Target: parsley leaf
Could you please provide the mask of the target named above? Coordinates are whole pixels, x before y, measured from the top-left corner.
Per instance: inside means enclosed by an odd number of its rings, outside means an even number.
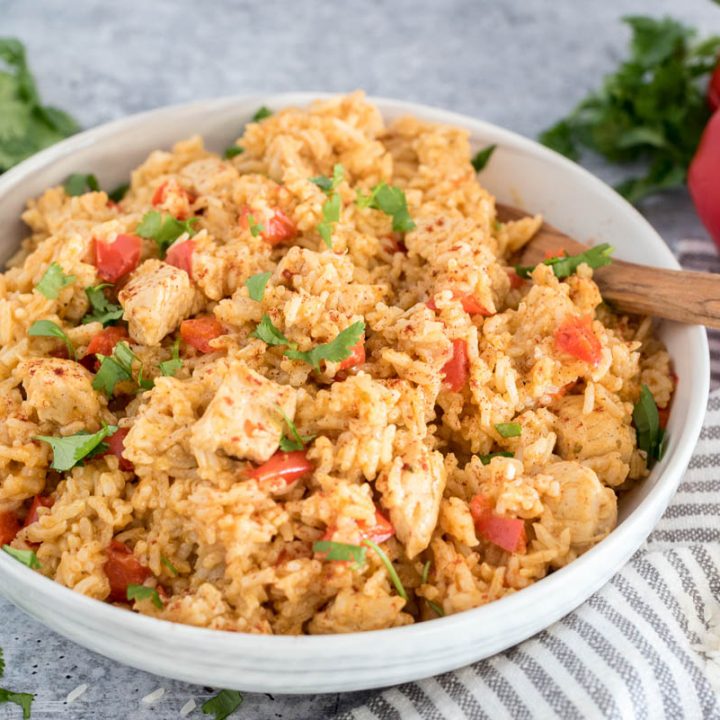
[[[128,584],[127,586],[126,595],[128,600],[143,600],[150,599],[155,607],[159,609],[163,609],[164,605],[156,589],[137,584]]]
[[[314,553],[318,553],[323,555],[323,559],[329,561],[335,561],[354,562],[356,568],[362,567],[366,560],[366,548],[357,545],[323,540],[314,542],[312,548]]]
[[[297,360],[301,360],[311,365],[314,369],[319,370],[321,361],[339,362],[350,356],[353,348],[359,341],[365,331],[365,322],[357,321],[338,334],[331,342],[319,345],[308,351],[300,351],[294,348],[290,348],[285,351],[285,356]]]
[[[499,452],[494,452],[484,455],[477,455],[483,465],[488,465],[494,457],[506,457],[510,458],[514,457],[513,452],[501,451]]]
[[[243,701],[243,697],[240,692],[233,690],[221,690],[217,695],[207,700],[201,707],[203,714],[210,715],[214,715],[214,720],[225,720],[239,708]]]
[[[42,104],[33,76],[28,66],[23,44],[14,38],[0,38],[0,172],[7,170],[28,157],[78,131],[79,127],[73,118],[58,109]]]
[[[61,472],[68,470],[95,451],[105,438],[114,434],[118,428],[112,425],[107,425],[95,433],[91,434],[86,431],[82,431],[73,435],[64,437],[42,436],[33,436],[33,439],[37,439],[49,444],[53,451],[52,468]]]
[[[96,176],[92,174],[84,174],[74,173],[69,176],[63,185],[66,194],[72,196],[78,196],[88,192],[98,192],[100,189]]]
[[[175,566],[166,558],[161,556],[161,562],[168,570],[172,576],[177,577],[179,573]]]
[[[552,267],[555,276],[562,279],[574,274],[579,266],[584,263],[595,269],[610,264],[612,260],[611,255],[615,249],[607,243],[602,243],[574,256],[551,257],[543,261],[544,264]],[[529,278],[536,266],[522,266],[516,265],[515,270],[518,276],[525,279]]]
[[[442,607],[438,604],[430,600],[426,600],[429,607],[440,617],[444,617],[445,613]]]
[[[357,195],[356,204],[360,207],[366,207],[378,210],[392,217],[392,231],[397,232],[408,232],[416,226],[409,213],[405,193],[399,188],[381,182],[373,188],[369,196]]]
[[[664,454],[667,439],[664,429],[660,427],[659,413],[653,396],[647,385],[642,385],[639,399],[633,410],[633,420],[637,433],[637,447],[646,452],[648,467],[652,467],[656,461],[661,460]]]
[[[344,168],[342,164],[338,163],[333,166],[333,174],[332,178],[325,176],[319,176],[310,178],[310,181],[322,189],[327,195],[334,191],[335,191],[344,178]]]
[[[280,449],[284,452],[300,451],[305,448],[305,444],[311,441],[316,437],[315,435],[301,436],[294,422],[288,417],[280,406],[277,406],[278,411],[282,417],[290,432],[290,437],[283,435],[280,440]]]
[[[259,122],[269,117],[273,114],[271,110],[265,106],[261,106],[255,113],[252,118],[252,122]]]
[[[249,297],[257,302],[261,302],[263,298],[266,285],[272,274],[269,270],[268,272],[260,273],[254,275],[250,277],[244,282],[248,290]]]
[[[31,716],[31,706],[35,696],[29,693],[17,693],[0,688],[0,703],[10,702],[17,705],[22,709],[23,715],[23,720],[29,720]]]
[[[16,549],[8,545],[3,545],[3,551],[25,566],[31,569],[38,569],[42,567],[37,557],[35,551],[31,550],[24,550]]]
[[[249,229],[251,233],[252,237],[257,237],[266,230],[263,224],[257,222],[252,214],[247,215]]]
[[[65,275],[61,267],[57,262],[53,262],[48,267],[42,278],[35,287],[39,292],[49,299],[56,299],[63,288],[73,283],[78,278],[74,275]]]
[[[322,207],[322,217],[323,219],[317,228],[319,233],[325,244],[330,249],[332,249],[332,235],[334,223],[338,222],[340,218],[341,199],[338,193],[334,192],[324,203]]]
[[[163,376],[174,376],[182,367],[183,363],[179,356],[180,338],[177,338],[171,348],[171,352],[172,356],[171,359],[160,362],[158,366]]]
[[[421,577],[421,584],[427,584],[431,567],[432,561],[428,560],[423,566]]]
[[[711,36],[699,44],[694,42],[694,30],[672,19],[634,16],[624,18],[632,33],[629,56],[614,73],[607,75],[599,89],[591,93],[566,117],[540,135],[541,142],[574,160],[579,159],[581,148],[586,148],[615,163],[642,163],[646,168],[645,174],[620,184],[616,189],[631,202],[636,202],[653,193],[684,184],[691,161],[711,112],[705,97],[707,79],[716,66],[720,43],[720,36]]]
[[[37,320],[28,328],[28,335],[35,337],[54,337],[62,340],[65,344],[70,358],[75,360],[75,350],[70,340],[66,334],[55,322],[48,320]]]
[[[480,172],[487,164],[498,145],[492,144],[477,152],[472,159],[471,163],[476,172]]]
[[[406,601],[408,600],[408,595],[394,566],[382,548],[373,541],[368,538],[364,538],[363,543],[375,551],[384,565],[393,584],[399,596]]]
[[[96,390],[104,392],[109,396],[113,394],[115,386],[118,382],[133,379],[133,370],[132,366],[134,361],[140,363],[140,368],[136,382],[141,389],[150,389],[154,386],[152,380],[143,378],[143,370],[142,363],[126,341],[121,341],[116,344],[110,357],[98,353],[96,357],[100,362],[100,366],[91,386]]]
[[[496,431],[504,438],[519,437],[522,433],[522,427],[520,423],[515,423],[512,422],[508,423],[501,423],[495,424]]]
[[[81,323],[86,324],[93,322],[100,322],[105,326],[110,325],[123,317],[123,308],[119,305],[111,302],[105,297],[104,289],[113,285],[107,283],[103,283],[98,285],[85,288],[85,292],[92,310],[82,318]]]
[[[231,159],[243,153],[244,153],[244,147],[233,145],[229,147],[224,151],[224,159]]]
[[[269,316],[265,314],[256,328],[250,335],[262,340],[267,344],[272,346],[287,345],[291,345],[290,342],[273,323]]]
[[[108,192],[108,197],[112,202],[118,203],[122,201],[130,187],[130,183],[124,183],[111,190],[113,191]]]
[[[143,238],[156,240],[161,257],[164,257],[169,247],[182,235],[186,233],[191,236],[195,234],[193,226],[199,219],[194,217],[181,221],[170,215],[163,216],[161,212],[153,210],[145,213],[135,232]]]

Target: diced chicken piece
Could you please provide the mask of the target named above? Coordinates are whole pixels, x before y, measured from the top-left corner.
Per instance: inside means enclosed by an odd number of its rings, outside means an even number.
[[[617,524],[617,501],[615,493],[611,488],[603,486],[593,470],[576,462],[559,462],[546,467],[543,472],[550,475],[560,483],[560,495],[556,497],[546,497],[543,501],[546,508],[551,512],[560,532],[566,528],[570,529],[571,537],[570,542],[572,550],[579,554],[586,551],[609,533]]]
[[[200,420],[196,422],[192,430],[191,447],[200,467],[207,465],[206,456],[220,449],[229,455],[259,463],[265,462],[278,450],[284,423],[279,407],[290,420],[294,419],[296,404],[296,390],[289,386],[281,385],[267,379],[241,363],[236,363],[228,369],[227,374]]]
[[[420,442],[414,442],[400,457],[396,457],[388,472],[378,479],[377,486],[382,495],[382,505],[388,510],[398,538],[405,546],[408,558],[412,558],[428,546],[437,522],[440,505],[446,482],[446,474],[442,454],[436,451],[431,452]]]
[[[97,394],[92,387],[92,375],[81,365],[71,360],[52,358],[35,358],[23,362],[19,368],[28,403],[35,409],[41,422],[53,422],[63,427],[79,420],[91,431],[99,426],[98,418],[100,411],[100,406]]]
[[[118,294],[118,299],[124,310],[124,316],[129,324],[129,335],[138,343],[151,346],[158,345],[163,338],[178,327],[181,321],[189,316],[196,310],[197,294],[188,275],[185,271],[152,258],[144,262],[133,275],[130,281]]]

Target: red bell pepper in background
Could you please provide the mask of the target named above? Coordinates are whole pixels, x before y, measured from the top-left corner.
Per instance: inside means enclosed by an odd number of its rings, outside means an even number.
[[[716,111],[706,126],[688,172],[688,187],[698,214],[717,246],[720,248],[720,109]],[[717,68],[713,80],[716,85],[715,91],[720,95],[720,75]]]
[[[708,88],[708,103],[713,111],[720,109],[720,63],[719,61],[712,75],[710,81]]]

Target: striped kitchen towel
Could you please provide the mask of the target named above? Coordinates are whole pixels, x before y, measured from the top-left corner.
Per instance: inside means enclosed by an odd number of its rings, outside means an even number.
[[[528,641],[487,660],[442,676],[381,691],[364,704],[346,713],[335,720],[442,720],[467,718],[495,720],[536,718],[646,720],[720,720],[720,444],[720,390],[712,392],[702,433],[684,480],[661,522],[625,568],[577,610]],[[720,271],[720,261],[709,241],[686,241],[678,248],[683,265],[689,269]],[[720,385],[720,333],[710,333],[714,386]]]

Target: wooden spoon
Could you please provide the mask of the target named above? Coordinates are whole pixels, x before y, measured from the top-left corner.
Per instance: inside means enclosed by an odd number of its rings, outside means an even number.
[[[612,264],[594,270],[594,277],[604,297],[621,311],[664,318],[688,324],[697,324],[720,329],[720,274],[661,269],[613,259]],[[540,262],[546,258],[546,252],[561,249],[572,255],[586,251],[589,246],[579,243],[545,222],[525,248],[520,263],[526,266]],[[532,215],[511,206],[497,204],[498,219],[503,222],[517,220]]]

